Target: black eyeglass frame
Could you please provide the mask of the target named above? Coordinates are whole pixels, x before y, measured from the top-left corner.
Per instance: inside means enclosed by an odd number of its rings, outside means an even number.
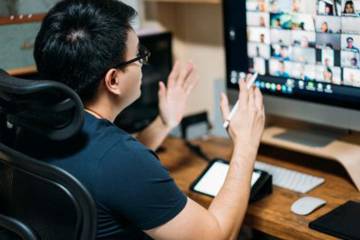
[[[146,64],[148,64],[148,61],[151,55],[151,53],[147,48],[142,45],[140,45],[139,48],[138,56],[132,59],[125,62],[120,63],[114,66],[116,68],[120,68],[135,62],[138,61],[143,65]]]

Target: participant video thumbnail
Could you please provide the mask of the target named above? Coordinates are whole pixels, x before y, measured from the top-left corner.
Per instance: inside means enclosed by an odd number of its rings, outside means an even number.
[[[273,28],[278,28],[288,30],[297,30],[310,31],[314,31],[315,28],[314,23],[313,16],[308,14],[299,14],[279,13],[271,13],[270,16],[270,26]]]
[[[351,51],[342,51],[341,54],[341,66],[344,67],[359,68],[359,53],[358,53]]]
[[[341,14],[341,0],[317,0],[318,4],[318,13],[319,15],[334,16],[340,16]]]
[[[316,32],[327,33],[340,33],[341,31],[341,18],[339,17],[320,16],[317,16],[315,20],[316,22]]]
[[[262,58],[253,58],[253,67],[254,71],[260,74],[261,75],[265,75],[266,73],[266,63],[264,59]]]
[[[356,17],[342,17],[342,31],[343,33],[354,34],[359,34],[360,32],[360,27],[359,29],[360,23],[360,18]]]
[[[252,27],[248,27],[248,39],[252,42],[256,42],[264,44],[270,44],[270,38],[269,29],[267,28]]]
[[[275,13],[286,12],[290,12],[292,8],[292,0],[270,0],[270,12]]]
[[[270,74],[277,77],[282,77],[286,78],[290,77],[291,67],[292,63],[275,59],[270,59],[269,65],[270,67]]]
[[[312,0],[292,0],[292,9],[291,7],[292,12],[297,13],[304,13],[314,15],[316,14],[316,1]]]
[[[283,29],[290,30],[292,26],[292,15],[288,13],[271,13],[270,16],[270,24],[272,28],[278,28]]]
[[[269,5],[268,0],[246,0],[246,7],[248,11],[253,11],[268,12],[269,8]]]
[[[248,45],[248,56],[251,57],[261,57],[265,59],[269,59],[270,57],[270,47],[269,45],[256,43],[249,42]]]
[[[331,48],[327,47],[321,50],[321,62],[324,66],[328,67],[336,65],[333,63],[335,62],[334,55],[334,50]]]
[[[352,51],[358,53],[360,53],[360,48],[359,50],[360,44],[360,36],[358,35],[351,35],[343,34],[341,37],[342,46],[342,50]]]
[[[296,62],[292,63],[292,65],[290,75],[291,77],[299,79],[304,79],[305,69],[305,65],[303,63],[299,63]]]
[[[341,35],[339,34],[320,33],[317,33],[316,36],[316,44],[317,48],[323,48],[327,47],[336,50],[340,50],[341,48]]]
[[[360,10],[360,0],[342,0],[342,15],[345,16],[359,16]]]
[[[315,64],[316,62],[316,50],[313,48],[309,48],[293,47],[292,50],[292,60],[296,62],[301,62],[309,64]]]
[[[305,65],[304,81],[305,80],[311,80],[315,79],[315,74],[316,70],[315,65]]]
[[[292,37],[292,44],[295,46],[304,47],[302,48],[307,48],[311,47],[315,48],[316,42],[316,34],[315,32],[299,31],[291,31]]]
[[[340,85],[341,83],[341,68],[337,67],[329,67],[321,65],[317,65],[316,68],[316,80],[330,83]]]
[[[315,79],[315,65],[308,65],[300,63],[290,63],[292,64],[290,68],[291,68],[291,77],[298,78],[296,79],[301,79],[307,81]]]
[[[247,23],[249,26],[262,27],[269,27],[269,18],[270,18],[268,13],[256,12],[248,12],[247,15]]]
[[[360,70],[356,69],[344,68],[344,84],[347,85],[356,87],[360,87]]]
[[[294,30],[300,30],[311,31],[311,32],[315,31],[314,19],[312,15],[306,14],[294,14],[292,17],[292,24],[291,29]]]
[[[291,47],[285,45],[273,44],[271,50],[272,54],[271,54],[273,58],[279,59],[283,61],[290,61],[291,59],[290,60],[291,51]]]
[[[278,44],[291,45],[292,39],[292,32],[290,31],[278,29],[271,29],[270,35],[271,39],[271,43],[274,44]]]

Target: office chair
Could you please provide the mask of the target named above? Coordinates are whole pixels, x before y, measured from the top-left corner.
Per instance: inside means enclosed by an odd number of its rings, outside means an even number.
[[[25,130],[46,138],[50,141],[63,141],[75,135],[81,128],[83,121],[83,106],[78,96],[71,89],[60,83],[49,81],[38,81],[15,78],[10,76],[4,71],[0,69],[0,215],[0,239],[48,240],[69,240],[73,239],[86,240],[95,239],[96,225],[96,209],[95,204],[89,193],[81,183],[71,175],[62,169],[32,158],[17,151],[13,148],[17,133],[21,130]]]

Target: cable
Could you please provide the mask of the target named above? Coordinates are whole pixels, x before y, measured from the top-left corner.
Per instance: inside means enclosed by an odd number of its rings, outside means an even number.
[[[198,156],[209,162],[212,160],[203,152],[203,151],[199,145],[196,145],[187,140],[184,140],[186,145],[190,150],[192,152]]]

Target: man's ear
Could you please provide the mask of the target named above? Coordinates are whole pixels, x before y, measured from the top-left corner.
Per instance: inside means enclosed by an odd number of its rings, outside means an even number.
[[[120,95],[121,93],[121,86],[120,82],[121,76],[119,75],[123,74],[123,72],[117,69],[113,68],[108,71],[107,72],[104,79],[104,86],[107,90],[116,95]]]

